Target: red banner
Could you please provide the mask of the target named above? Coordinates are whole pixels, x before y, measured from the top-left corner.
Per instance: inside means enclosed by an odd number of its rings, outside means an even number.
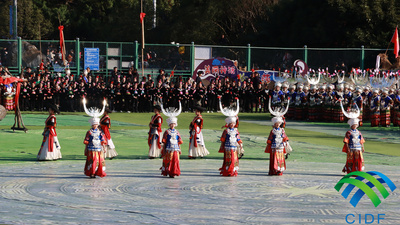
[[[391,42],[394,43],[394,52],[395,58],[397,58],[399,54],[399,41],[398,30],[396,26],[395,32],[392,38]]]
[[[15,97],[14,100],[14,107],[16,113],[17,111],[17,107],[19,99],[20,92],[20,88],[21,84],[19,81],[17,84]]]
[[[63,32],[64,26],[60,25],[58,28],[60,33],[59,36],[60,34],[60,52],[61,50],[63,65],[64,63],[64,37]]]

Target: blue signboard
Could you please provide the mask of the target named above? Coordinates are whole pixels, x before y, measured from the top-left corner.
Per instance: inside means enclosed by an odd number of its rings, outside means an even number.
[[[99,48],[84,48],[84,66],[85,70],[88,66],[90,69],[91,70],[99,70]]]

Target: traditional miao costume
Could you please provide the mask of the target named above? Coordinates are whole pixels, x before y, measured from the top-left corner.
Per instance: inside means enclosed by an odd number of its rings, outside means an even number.
[[[267,146],[265,150],[266,153],[270,153],[269,171],[269,175],[281,175],[286,170],[285,155],[292,150],[288,142],[288,138],[285,133],[284,128],[279,127],[277,128],[274,127],[271,131],[267,141]],[[270,106],[269,109],[270,113],[276,117],[272,117],[272,121],[273,127],[277,123],[283,123],[282,116],[288,111],[289,105],[288,103],[285,111],[281,110],[272,110]]]
[[[282,100],[284,97],[285,96],[283,91],[282,90],[276,91],[278,90],[275,90],[271,91],[272,101],[272,103],[274,106],[281,105],[282,101]],[[281,83],[277,82],[275,85],[275,87],[281,87],[282,85]]]
[[[183,142],[181,137],[178,131],[175,129],[168,128],[164,133],[162,139],[163,144],[163,149],[161,153],[163,157],[163,161],[161,169],[161,175],[166,176],[173,177],[181,175],[180,169],[179,162],[181,151],[180,146]],[[177,127],[177,117],[181,112],[181,104],[179,101],[179,110],[177,111],[168,110],[164,110],[163,106],[161,105],[162,112],[169,117],[167,120],[168,125],[175,123]]]
[[[346,163],[342,171],[348,173],[355,171],[364,171],[364,161],[362,151],[363,153],[363,144],[365,141],[362,136],[360,132],[356,129],[350,130],[345,133],[344,144],[342,151],[347,153]],[[344,115],[349,118],[348,123],[351,129],[352,125],[358,125],[360,113],[359,109],[356,104],[357,112],[347,112],[342,108]]]
[[[342,91],[338,92],[340,91],[336,92],[336,96],[333,103],[333,107],[334,121],[337,122],[343,122],[344,120],[344,116],[339,104],[338,100],[344,101],[344,104],[347,105],[348,103],[346,98],[344,98],[344,93]]]
[[[393,123],[393,126],[397,126],[397,113],[394,106],[396,105],[394,104],[396,100],[396,95],[394,91],[394,89],[390,89],[391,93],[389,93],[389,96],[392,100],[392,106],[390,107],[390,111],[391,123]]]
[[[161,153],[162,146],[161,145],[161,134],[162,130],[161,128],[163,121],[163,120],[160,114],[157,114],[153,115],[149,124],[150,129],[148,134],[149,134],[148,138],[149,152],[149,157],[152,158],[159,157]]]
[[[316,102],[316,107],[317,113],[316,111],[317,121],[323,121],[323,114],[324,110],[323,103],[325,93],[324,89],[318,92],[317,91]],[[289,110],[290,112],[290,108],[294,108],[292,107],[290,107]]]
[[[176,129],[170,129],[170,128],[165,131],[163,136],[162,141],[164,144],[164,148],[162,153],[163,157],[163,162],[161,170],[162,170],[161,174],[165,176],[172,176],[170,177],[178,176],[182,173],[180,171],[179,160],[181,152],[180,146],[183,142],[179,133]]]
[[[84,171],[85,175],[92,177],[97,176],[103,177],[106,176],[106,169],[104,157],[104,152],[103,145],[106,145],[107,143],[105,135],[100,128],[95,129],[91,128],[86,134],[84,142],[85,146],[86,144],[85,154],[87,158],[86,161]],[[95,120],[92,124],[98,123]]]
[[[265,151],[266,153],[270,153],[269,175],[282,175],[282,172],[286,170],[285,157],[286,152],[285,149],[285,142],[289,140],[285,133],[284,128],[283,128],[277,127],[279,128],[273,128],[271,131],[267,141],[267,147]]]
[[[386,92],[381,98],[381,102],[380,107],[381,105],[380,112],[380,123],[382,127],[389,127],[391,122],[390,109],[393,101],[388,95],[387,97],[387,91],[383,91]]]
[[[239,145],[238,148],[238,157],[239,159],[243,157],[245,151],[244,150],[242,145]],[[236,118],[236,124],[235,122],[234,128],[237,128],[238,130],[239,124],[239,118],[236,114],[235,120]],[[226,123],[224,127],[227,128],[228,128],[228,124]],[[221,150],[218,152],[223,153],[225,152]]]
[[[351,130],[347,131],[344,140],[345,145],[344,146],[342,150],[342,151],[347,153],[347,157],[346,164],[343,170],[343,172],[345,172],[349,173],[355,171],[363,171],[364,169],[364,161],[362,151],[362,145],[365,141],[362,136],[361,132],[356,129],[355,130]],[[349,148],[347,148],[346,142],[349,146]]]
[[[318,107],[317,109],[318,94],[314,91],[316,91],[316,88],[314,84],[311,88],[312,90],[313,91],[309,93],[308,98],[308,120],[313,121],[317,121],[318,117]]]
[[[237,128],[226,128],[223,133],[220,139],[221,143],[221,146],[219,152],[223,152],[224,154],[224,159],[222,167],[219,169],[222,176],[237,176],[239,167],[238,150],[238,146],[242,144],[242,142],[240,138],[240,134]],[[233,116],[227,123],[229,124],[230,122],[235,123],[235,119]]]
[[[394,107],[393,107],[395,112],[395,116],[394,121],[395,126],[400,126],[400,91],[397,92],[399,93],[395,96],[394,101]]]
[[[370,104],[371,92],[370,92],[368,87],[365,87],[364,91],[361,95],[363,99],[363,117],[363,121],[369,121],[370,119]]]
[[[105,157],[111,159],[117,156],[118,154],[115,149],[115,147],[113,141],[112,141],[109,129],[111,126],[111,121],[109,115],[104,115],[101,119],[100,121],[101,129],[104,133],[107,141],[107,145],[105,146],[106,150],[106,154]]]
[[[300,120],[304,119],[303,116],[303,112],[302,112],[304,108],[302,103],[303,103],[305,97],[305,93],[302,90],[303,87],[305,87],[301,84],[299,85],[298,86],[298,91],[296,93],[294,101],[295,103],[295,118],[296,120]]]
[[[302,103],[303,107],[302,114],[302,120],[308,120],[309,116],[308,118],[308,112],[309,112],[308,108],[309,104],[308,103],[309,91],[309,87],[310,86],[306,85],[304,87],[304,97]]]
[[[332,86],[334,85],[329,85],[328,87],[328,91],[325,93],[323,101],[324,112],[323,119],[328,122],[332,122],[333,120],[333,109],[332,105],[334,100],[334,96],[335,94],[332,90]]]
[[[202,132],[203,126],[203,119],[201,115],[194,117],[189,127],[190,129],[190,135],[189,152],[188,156],[192,158],[201,157],[203,157],[211,153],[207,150],[205,146]]]
[[[291,91],[289,92],[288,96],[290,99],[290,104],[293,105],[294,105],[295,101],[295,92],[296,94],[295,90],[296,86],[295,85],[291,85],[290,87]],[[295,119],[295,109],[294,107],[290,107],[288,112],[286,116],[289,119]],[[265,104],[267,104],[266,102]]]
[[[92,128],[87,132],[83,143],[85,144],[85,151],[86,161],[84,169],[84,174],[92,178],[97,176],[104,177],[106,176],[106,168],[104,154],[105,149],[104,147],[107,143],[106,137],[102,130],[98,127],[97,129]],[[104,106],[102,111],[96,108],[90,108],[89,111],[86,107],[86,99],[84,98],[83,100],[85,112],[92,117],[89,121],[92,125],[100,125],[100,121],[99,117],[104,113],[106,101],[103,102]]]
[[[242,144],[242,140],[240,139],[240,135],[238,130],[236,127],[230,128],[229,127],[224,130],[222,135],[220,139],[221,145],[219,151],[220,153],[224,153],[224,158],[222,166],[219,170],[222,176],[238,176],[239,164],[238,151],[240,148],[243,149]],[[236,117],[239,111],[239,101],[237,98],[237,103],[236,107],[237,107],[235,111],[227,107],[223,108],[220,100],[220,108],[222,113],[227,117],[225,120],[226,124],[229,126],[230,123],[236,123]],[[271,103],[271,98],[270,101]]]
[[[57,124],[55,115],[53,114],[52,114],[46,119],[45,124],[45,128],[42,135],[43,135],[43,139],[41,147],[37,156],[37,160],[41,161],[44,160],[56,160],[62,158],[61,151],[60,152],[61,147],[58,140],[57,136],[56,129],[55,130]]]
[[[370,115],[371,127],[375,127],[379,126],[380,122],[380,95],[379,97],[378,91],[379,90],[374,90],[375,94],[376,92],[378,95],[374,96],[371,97],[370,104]]]

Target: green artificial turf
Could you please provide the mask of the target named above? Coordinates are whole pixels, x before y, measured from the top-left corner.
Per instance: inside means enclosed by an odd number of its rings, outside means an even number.
[[[348,129],[347,124],[329,123],[303,123],[307,125],[317,125],[327,130],[308,130],[291,127],[288,120],[286,131],[294,151],[290,156],[288,161],[317,162],[327,162],[344,163],[346,155],[341,152],[344,134]],[[10,128],[14,123],[14,114],[9,114],[0,123],[0,163],[12,163],[24,161],[35,161],[37,153],[41,145],[44,122],[48,115],[44,113],[21,112],[24,123],[29,130],[26,134],[22,131],[13,132]],[[113,113],[109,115],[112,120],[111,134],[119,156],[114,160],[123,159],[146,159],[148,151],[147,138],[148,124],[153,113]],[[365,160],[366,164],[398,165],[400,157],[399,143],[400,137],[398,128],[372,128],[366,125],[359,129],[367,133],[365,147]],[[62,113],[57,116],[57,133],[62,148],[63,160],[84,160],[83,150],[84,148],[83,139],[90,126],[88,121],[89,117],[84,113]],[[244,113],[239,115],[240,119],[239,130],[244,143],[245,155],[242,160],[249,160],[268,159],[269,155],[264,153],[266,139],[271,129],[271,125],[262,125],[261,122],[270,121],[270,115],[265,113]],[[223,130],[221,126],[225,125],[225,116],[220,113],[203,113],[204,127],[203,133],[206,145],[211,154],[204,158],[222,159],[223,155],[217,151],[220,145],[219,140]],[[189,125],[195,115],[191,113],[182,113],[179,117],[177,129],[182,136],[184,142],[182,146],[182,159],[187,159],[189,132]],[[334,135],[324,132],[334,128],[344,131],[341,135]],[[394,139],[385,140],[378,137],[382,134],[384,138],[389,136]],[[165,120],[162,129],[167,129],[167,124]],[[251,123],[245,121],[260,121],[260,123]],[[168,117],[163,116],[164,120]]]

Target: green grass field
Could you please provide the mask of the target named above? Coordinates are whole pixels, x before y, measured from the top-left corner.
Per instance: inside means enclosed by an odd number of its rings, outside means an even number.
[[[343,137],[348,128],[348,124],[328,123],[317,123],[295,122],[288,121],[286,131],[294,151],[290,156],[288,161],[344,163],[346,155],[341,152]],[[28,161],[36,161],[36,156],[42,141],[42,132],[47,114],[41,113],[22,112],[23,121],[29,130],[26,134],[22,131],[13,132],[10,128],[14,123],[14,115],[9,113],[6,118],[0,121],[0,164]],[[113,113],[109,115],[112,120],[111,134],[119,155],[116,160],[121,159],[147,159],[148,148],[147,141],[148,126],[152,113]],[[365,148],[365,160],[366,164],[398,165],[400,157],[400,133],[399,128],[371,128],[368,123],[360,129],[366,139]],[[89,117],[82,113],[63,113],[57,116],[57,133],[62,148],[63,160],[84,160],[83,150],[84,148],[83,139],[90,126],[88,122]],[[244,143],[245,155],[242,160],[251,160],[268,159],[269,155],[264,153],[266,138],[271,130],[270,115],[265,113],[245,113],[239,114],[240,118],[239,130]],[[205,158],[222,159],[222,154],[218,153],[219,145],[219,138],[222,132],[221,126],[225,124],[225,117],[220,113],[203,113],[204,127],[203,132],[207,148],[211,154]],[[177,128],[184,141],[182,148],[182,159],[187,159],[189,131],[188,127],[195,113],[182,113],[179,117]],[[163,130],[167,129],[167,123],[164,121]]]

